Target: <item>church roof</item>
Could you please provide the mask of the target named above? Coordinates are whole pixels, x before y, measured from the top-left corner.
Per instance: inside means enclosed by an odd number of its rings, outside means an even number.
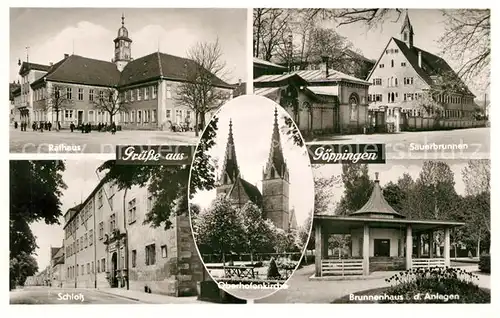
[[[242,178],[239,178],[240,181],[243,188],[245,192],[248,196],[250,200],[258,206],[260,207],[262,204],[262,195],[259,189],[254,185],[250,183]]]
[[[406,12],[405,20],[404,21],[400,32],[404,32],[402,31],[406,28],[409,28],[411,34],[412,33],[413,35],[413,28],[409,18],[408,12]]]
[[[362,216],[367,214],[376,215],[383,217],[388,217],[403,218],[405,217],[393,209],[385,199],[382,192],[378,178],[378,173],[376,178],[373,190],[371,195],[369,199],[362,208],[350,214],[353,216]]]
[[[223,166],[222,173],[227,175],[233,183],[239,175],[239,169],[237,161],[236,153],[233,134],[232,129],[232,122],[230,119],[229,127],[228,140],[227,138],[226,148]]]
[[[430,86],[432,86],[436,84],[432,77],[435,76],[442,76],[452,80],[459,85],[458,89],[462,89],[462,93],[473,95],[466,85],[444,59],[434,54],[425,51],[417,47],[413,46],[410,48],[402,41],[396,38],[392,38],[412,66],[421,78]],[[419,66],[418,59],[419,52],[420,52],[422,65],[421,67]]]

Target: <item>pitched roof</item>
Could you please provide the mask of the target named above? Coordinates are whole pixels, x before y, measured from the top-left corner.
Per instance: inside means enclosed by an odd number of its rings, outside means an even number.
[[[188,81],[188,74],[193,72],[199,67],[194,60],[158,52],[156,52],[131,61],[123,69],[119,82],[119,86],[126,86],[145,82],[156,79],[164,78],[179,81]],[[225,82],[213,74],[211,80],[213,86],[227,88],[233,88],[233,86]]]
[[[88,58],[76,55],[70,55],[52,66],[49,71],[45,76],[46,80],[60,82],[72,83],[98,86],[113,87],[117,86],[120,79],[120,74],[115,64],[111,62]]]
[[[20,84],[16,83],[9,83],[9,100],[13,100],[14,98],[14,96],[18,96],[20,93],[21,88]]]
[[[270,148],[268,161],[266,165],[266,173],[273,165],[280,177],[284,178],[287,171],[287,167],[286,162],[284,158],[281,141],[279,130],[278,119],[278,115],[277,108],[275,108],[274,115],[273,131],[271,138],[271,144]]]
[[[49,70],[50,66],[41,64],[27,62],[23,62],[20,68],[19,75],[20,73],[20,75],[30,71],[31,70],[35,70],[47,72]]]
[[[229,129],[228,138],[226,146],[225,154],[222,172],[226,174],[231,181],[235,183],[236,179],[239,175],[239,169],[237,161],[236,153],[233,134],[232,129],[232,122],[230,119],[229,125]]]
[[[370,83],[366,81],[330,68],[326,77],[326,72],[323,70],[309,70],[297,71],[293,73],[298,75],[304,79],[309,82],[338,82],[342,81],[369,85]]]
[[[262,203],[262,195],[259,189],[254,185],[250,183],[242,178],[239,178],[241,184],[245,192],[253,203],[260,207]]]
[[[287,67],[270,62],[259,58],[254,57],[253,60],[254,67],[258,67],[273,68],[279,69],[285,71],[287,70]]]
[[[353,216],[360,216],[370,214],[378,215],[382,217],[387,216],[391,217],[404,218],[404,216],[394,210],[388,203],[385,199],[382,192],[379,181],[377,175],[372,193],[369,199],[363,207],[357,211],[350,214]]]
[[[401,51],[418,74],[429,86],[433,86],[437,84],[432,77],[437,76],[443,76],[453,80],[459,86],[458,89],[463,91],[462,93],[473,95],[473,93],[469,90],[467,86],[458,76],[455,72],[443,58],[423,50],[417,47],[413,46],[410,48],[402,41],[393,37],[392,38]],[[421,57],[422,67],[419,66],[418,59],[419,52],[421,52]]]

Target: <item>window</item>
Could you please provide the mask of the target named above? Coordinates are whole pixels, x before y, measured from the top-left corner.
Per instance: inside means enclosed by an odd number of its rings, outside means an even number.
[[[83,93],[83,88],[78,88],[78,100],[83,100],[83,96],[84,92]]]
[[[148,100],[149,99],[149,95],[150,87],[145,87],[144,90],[144,100]]]
[[[76,241],[76,251],[78,252],[80,249],[80,242],[78,238]]]
[[[105,92],[101,91],[99,93],[99,99],[100,101],[104,101],[104,93]]]
[[[136,266],[137,251],[136,250],[132,250],[132,268],[135,268]]]
[[[391,67],[394,67],[394,60],[391,60]]]
[[[71,87],[67,87],[66,90],[66,98],[69,100],[73,99],[72,98],[72,89]]]
[[[90,89],[89,92],[89,101],[93,101],[94,99],[94,89]]]
[[[114,93],[112,91],[108,91],[108,101],[111,103],[113,103]]]
[[[396,78],[394,78],[394,82],[395,86],[398,86],[398,79]]]
[[[114,212],[112,215],[111,213],[110,220],[110,232],[111,232],[115,229],[116,225],[116,215]]]
[[[155,244],[152,244],[145,247],[145,261],[146,265],[154,265],[155,263]]]
[[[98,192],[98,208],[101,208],[103,205],[103,191],[101,188]]]
[[[404,85],[412,85],[413,83],[413,77],[405,77],[404,80]]]
[[[131,117],[130,121],[131,123],[135,122],[135,111],[131,111]]]
[[[81,237],[80,238],[80,250],[81,252],[84,248],[84,240],[83,236]]]
[[[128,220],[129,224],[135,222],[136,220],[136,212],[137,208],[136,205],[136,199],[134,198],[128,202]]]
[[[157,96],[158,90],[158,86],[154,85],[156,86],[153,86],[152,97],[154,100]]]
[[[130,91],[130,101],[134,101],[134,90],[130,90],[129,93]]]
[[[407,41],[408,39],[408,35],[406,31],[403,35],[403,41]]]
[[[406,62],[401,62],[401,66],[404,67],[406,67]]]
[[[99,239],[102,240],[104,235],[104,222],[100,222],[99,225]]]
[[[167,247],[166,245],[162,245],[161,248],[162,258],[166,258],[167,256]]]
[[[86,232],[84,235],[84,247],[87,248],[88,246],[88,235]]]
[[[169,85],[167,85],[166,97],[167,99],[171,99],[172,98],[171,93],[171,86]]]
[[[384,68],[384,64],[379,64],[379,68]]]
[[[141,89],[137,89],[136,91],[137,95],[137,100],[140,101],[142,96],[141,91]]]
[[[101,263],[101,270],[102,272],[106,272],[106,263],[105,258],[102,258]]]
[[[99,259],[96,263],[96,267],[97,273],[100,273],[100,263]]]
[[[168,109],[166,111],[166,118],[170,119],[171,115],[171,111],[172,110]]]
[[[87,265],[87,274],[91,273],[90,272],[90,263],[85,264]]]
[[[152,110],[151,113],[151,122],[155,123],[156,121],[156,110]]]
[[[373,85],[382,85],[382,79],[378,78],[374,78],[373,81]]]
[[[89,231],[89,246],[93,245],[93,239],[94,239],[93,235],[93,231],[91,228]]]

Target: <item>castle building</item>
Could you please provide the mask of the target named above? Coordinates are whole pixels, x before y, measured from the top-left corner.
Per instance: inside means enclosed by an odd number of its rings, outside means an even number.
[[[188,216],[172,216],[170,229],[152,227],[143,224],[147,213],[153,208],[155,197],[144,187],[135,186],[126,190],[120,190],[114,185],[102,180],[82,203],[68,210],[64,215],[65,221],[64,229],[65,235],[64,243],[66,275],[63,281],[63,287],[80,288],[100,288],[105,287],[126,288],[126,277],[129,282],[129,289],[176,296],[197,295],[197,282],[203,281],[203,267],[194,244]]]
[[[289,208],[289,171],[286,162],[284,158],[278,123],[278,112],[275,108],[273,129],[268,160],[262,172],[262,192],[254,185],[243,178],[237,162],[236,150],[232,127],[234,127],[231,120],[229,124],[229,131],[221,177],[218,185],[216,189],[217,196],[224,195],[232,202],[235,207],[240,208],[248,202],[252,202],[261,208],[264,218],[271,220],[275,226],[286,231],[297,227],[294,213]]]
[[[193,60],[163,53],[159,51],[134,59],[132,53],[132,41],[122,15],[122,22],[114,41],[114,57],[111,62],[75,55],[64,54],[64,58],[54,64],[45,65],[28,62],[20,63],[21,89],[17,94],[21,96],[20,104],[16,106],[16,120],[20,122],[47,121],[54,123],[58,121],[62,127],[67,127],[71,124],[89,123],[93,124],[114,122],[126,129],[167,130],[176,125],[195,127],[195,113],[190,106],[180,103],[178,99],[178,87],[183,83],[192,83],[199,72],[209,72],[202,68]],[[212,74],[210,77],[211,85],[222,92],[226,99],[232,98],[233,86]],[[217,109],[215,106],[206,113],[206,123]]]
[[[391,37],[368,76],[366,80],[372,84],[369,88],[369,108],[372,113],[370,119],[374,125],[383,126],[387,123],[394,122],[396,130],[414,129],[431,129],[437,125],[449,127],[467,127],[475,112],[474,95],[444,59],[414,45],[414,30],[407,12],[398,38]]]

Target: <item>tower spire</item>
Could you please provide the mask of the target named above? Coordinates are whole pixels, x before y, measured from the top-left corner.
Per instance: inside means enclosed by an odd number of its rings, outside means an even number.
[[[124,18],[124,13],[122,13],[122,18],[121,16],[122,23],[121,21],[122,26],[124,26],[124,22],[125,16]]]
[[[406,9],[405,12],[405,18],[400,32],[401,34],[401,40],[406,43],[409,48],[413,48],[413,38],[414,34],[412,25],[409,18],[408,9]]]
[[[271,144],[268,161],[265,170],[264,175],[264,179],[269,178],[274,178],[274,177],[272,172],[273,168],[279,177],[287,179],[288,177],[288,173],[283,153],[280,135],[279,131],[278,116],[278,112],[276,106],[274,112],[274,117],[273,130],[271,138]]]
[[[239,174],[239,170],[237,162],[236,155],[234,140],[232,119],[230,119],[229,124],[229,130],[225,153],[224,164],[222,172],[223,181],[227,180],[223,177],[225,176],[228,178],[227,181],[235,182],[235,181]]]

